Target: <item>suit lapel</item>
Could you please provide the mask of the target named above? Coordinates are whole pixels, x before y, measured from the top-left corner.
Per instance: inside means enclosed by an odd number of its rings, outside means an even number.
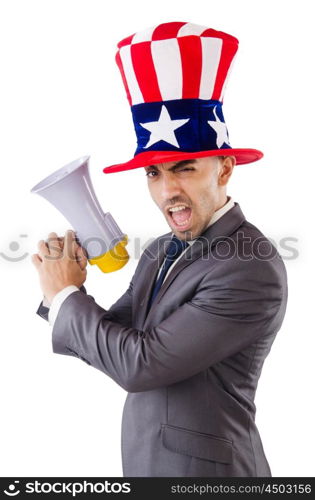
[[[146,261],[141,277],[141,281],[139,284],[140,293],[139,298],[139,307],[137,311],[137,323],[141,325],[144,323],[148,306],[148,301],[160,267],[162,264],[164,259],[166,246],[173,236],[171,232],[157,239],[152,246],[145,250],[146,257]]]
[[[196,239],[198,240],[192,244],[182,256],[170,272],[158,293],[148,313],[149,316],[160,301],[166,291],[179,273],[193,262],[204,255],[208,254],[210,250],[215,244],[236,231],[241,224],[246,220],[240,208],[239,204],[235,202],[235,205],[215,223],[207,228],[205,232]],[[159,268],[164,260],[165,249],[173,234],[169,233],[156,240],[156,244],[151,250],[147,257],[147,264],[143,273],[143,283],[140,285],[141,293],[139,313],[142,316],[138,318],[141,324],[145,323],[149,298],[151,294],[152,288],[158,273]]]

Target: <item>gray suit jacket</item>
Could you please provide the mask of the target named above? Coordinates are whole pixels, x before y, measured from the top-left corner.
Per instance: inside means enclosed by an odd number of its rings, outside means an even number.
[[[52,338],[53,352],[78,357],[109,376],[128,392],[122,417],[122,456],[124,476],[188,476],[211,477],[244,476],[271,476],[270,470],[255,421],[255,392],[263,364],[283,320],[287,299],[287,282],[284,264],[276,250],[257,228],[246,220],[237,202],[234,207],[208,228],[178,261],[164,282],[151,308],[147,311],[148,297],[164,255],[165,244],[171,239],[171,233],[158,237],[143,253],[127,291],[108,311],[103,308],[83,289],[73,293],[62,304],[53,328]],[[46,319],[48,310],[41,305],[37,312]]]

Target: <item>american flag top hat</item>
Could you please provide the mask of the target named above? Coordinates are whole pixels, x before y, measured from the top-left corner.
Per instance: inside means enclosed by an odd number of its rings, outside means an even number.
[[[128,162],[110,166],[103,169],[105,173],[117,172],[164,162],[178,161],[209,156],[235,156],[237,164],[245,164],[259,160],[264,154],[256,149],[234,149],[230,144],[229,137],[222,110],[223,96],[233,60],[238,48],[238,40],[229,34],[199,25],[181,22],[172,22],[162,24],[134,34],[119,42],[116,59],[123,81],[132,113],[137,140],[137,148],[133,158]]]

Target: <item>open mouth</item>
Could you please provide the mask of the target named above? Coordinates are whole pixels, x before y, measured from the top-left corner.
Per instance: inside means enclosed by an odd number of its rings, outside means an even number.
[[[189,207],[182,205],[177,205],[179,206],[172,207],[167,210],[168,217],[175,228],[182,231],[187,229],[189,226],[191,221],[192,213],[192,209]]]

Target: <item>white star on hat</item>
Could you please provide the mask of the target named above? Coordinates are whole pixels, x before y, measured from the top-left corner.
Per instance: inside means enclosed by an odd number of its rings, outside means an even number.
[[[161,112],[158,121],[144,123],[140,123],[141,126],[151,132],[150,137],[148,143],[143,147],[145,148],[149,147],[154,144],[161,140],[165,141],[174,146],[179,148],[180,147],[176,138],[174,131],[186,123],[191,119],[184,119],[172,120],[167,109],[165,105],[162,105]]]
[[[215,131],[217,135],[216,142],[218,148],[219,148],[225,143],[230,146],[228,135],[227,128],[225,123],[220,121],[215,111],[217,107],[214,107],[213,112],[215,117],[215,121],[209,121],[207,122]]]

